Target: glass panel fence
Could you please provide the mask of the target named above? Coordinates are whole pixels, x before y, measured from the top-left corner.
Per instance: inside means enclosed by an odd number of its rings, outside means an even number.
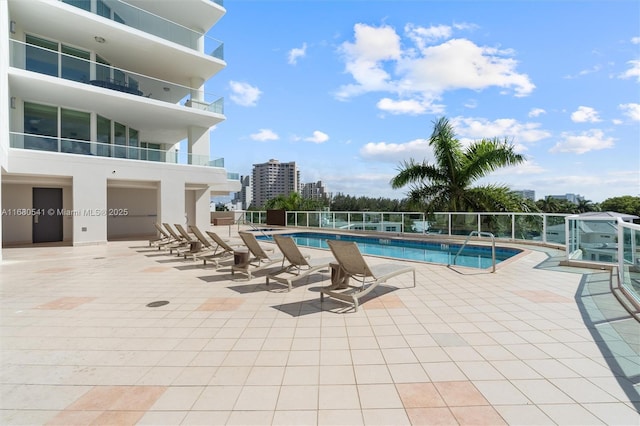
[[[27,37],[28,43],[24,43],[16,40],[10,40],[11,57],[9,62],[12,67],[73,80],[83,83],[124,93],[131,94],[170,103],[203,110],[219,114],[224,114],[224,98],[218,95],[202,91],[198,89],[173,83],[122,69],[109,65],[105,60],[98,57],[95,62],[82,57],[83,52],[67,48],[63,49],[67,53],[57,51],[59,45],[42,39]]]
[[[145,32],[200,52],[201,40],[204,40],[204,53],[222,60],[224,59],[223,55],[222,42],[202,33],[193,30],[142,9],[118,0],[98,0],[95,12],[91,9],[90,0],[59,0],[66,3],[119,23]]]
[[[159,162],[181,164],[177,151],[148,148],[146,146],[160,146],[159,144],[145,143],[138,143],[136,134],[136,141],[132,142],[130,133],[128,145],[127,143],[125,127],[115,122],[114,144],[70,138],[10,132],[10,147],[14,148],[87,155]],[[214,164],[222,164],[222,166],[215,165],[211,167],[223,167],[224,163],[223,159],[214,160]],[[199,165],[210,166],[208,159]],[[236,179],[231,180],[239,180],[239,176],[236,172]]]

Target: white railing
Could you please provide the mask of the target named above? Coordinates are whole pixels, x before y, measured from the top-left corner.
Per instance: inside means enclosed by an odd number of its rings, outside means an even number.
[[[621,289],[638,310],[640,309],[640,225],[631,223],[625,222],[618,218],[617,225],[618,225],[617,234],[618,280]]]
[[[286,211],[286,226],[309,228],[333,229],[347,231],[371,231],[402,235],[422,235],[465,236],[472,232],[483,233],[490,232],[498,239],[525,241],[564,246],[566,242],[565,233],[565,218],[569,214],[525,213],[503,213],[499,212],[479,213],[466,213],[440,212],[428,215],[420,212],[345,212],[323,211]],[[245,211],[245,221],[257,224],[266,224],[266,211]]]

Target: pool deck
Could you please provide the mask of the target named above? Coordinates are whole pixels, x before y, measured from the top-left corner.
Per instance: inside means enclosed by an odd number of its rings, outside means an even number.
[[[410,288],[411,273],[393,277],[354,312],[338,301],[320,301],[319,288],[330,283],[329,272],[318,273],[289,292],[282,285],[265,286],[265,269],[250,280],[232,280],[229,263],[216,270],[149,247],[146,241],[116,241],[100,246],[35,246],[4,249],[0,270],[0,334],[1,364],[0,424],[13,425],[127,425],[209,425],[226,424],[249,425],[394,425],[415,424],[480,425],[519,424],[542,425],[638,425],[640,421],[640,324],[629,316],[609,291],[609,271],[559,267],[563,251],[529,246],[526,254],[501,266],[496,273],[412,262],[417,272],[417,288]],[[300,248],[313,257],[327,257],[326,250]],[[228,238],[230,226],[210,228]],[[147,307],[153,301],[169,301],[161,307]],[[367,256],[370,263],[391,261]]]

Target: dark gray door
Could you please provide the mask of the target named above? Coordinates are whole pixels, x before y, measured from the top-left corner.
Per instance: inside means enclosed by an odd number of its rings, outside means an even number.
[[[33,243],[50,242],[63,241],[63,218],[62,209],[63,207],[62,188],[33,188],[33,207],[34,211],[33,220]]]

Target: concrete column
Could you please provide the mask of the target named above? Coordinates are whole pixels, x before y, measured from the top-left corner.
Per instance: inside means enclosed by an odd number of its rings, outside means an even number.
[[[185,212],[185,185],[184,181],[177,179],[162,179],[159,185],[158,194],[157,219],[159,223],[165,222],[174,225],[175,223],[186,224]]]
[[[209,229],[211,224],[210,203],[210,191],[208,186],[206,189],[198,190],[194,191],[195,195],[195,207],[196,215],[195,222],[199,229],[204,230]]]
[[[107,221],[108,217],[107,200],[107,180],[105,176],[101,176],[96,174],[92,174],[92,170],[89,169],[81,173],[75,173],[72,186],[72,200],[73,206],[71,219],[73,223],[73,245],[106,244],[107,240]]]
[[[190,127],[188,130],[188,144],[189,164],[198,165],[208,165],[210,153],[209,154],[210,146],[209,129],[201,127]]]

